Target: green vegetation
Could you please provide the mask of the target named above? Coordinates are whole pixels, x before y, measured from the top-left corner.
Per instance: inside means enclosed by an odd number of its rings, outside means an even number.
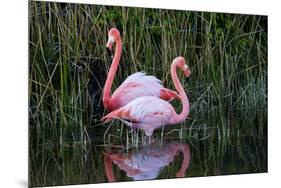
[[[161,79],[166,87],[174,89],[170,74],[170,65],[173,59],[180,55],[185,57],[192,72],[191,78],[187,81],[181,80],[190,100],[191,108],[189,120],[179,125],[166,127],[155,132],[155,138],[160,139],[167,138],[189,143],[192,151],[192,162],[185,176],[201,176],[240,173],[261,172],[267,171],[267,16],[261,16],[181,11],[71,4],[40,2],[31,2],[30,8],[29,75],[29,168],[30,186],[35,186],[106,182],[102,158],[105,145],[125,147],[139,144],[144,136],[142,132],[132,131],[117,120],[110,124],[103,124],[99,121],[105,113],[101,103],[101,94],[111,61],[105,50],[108,29],[115,26],[121,31],[123,42],[122,59],[114,80],[113,91],[129,75],[138,71],[144,71]],[[159,178],[174,178],[181,162],[181,157],[162,171]],[[119,176],[118,180],[129,180],[123,171],[116,168]],[[173,101],[173,105],[180,111],[182,107],[178,101]]]

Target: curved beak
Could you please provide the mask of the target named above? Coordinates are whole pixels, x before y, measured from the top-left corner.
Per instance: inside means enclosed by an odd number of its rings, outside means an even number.
[[[111,58],[113,58],[113,54],[112,49],[113,44],[115,41],[114,37],[113,37],[109,35],[108,40],[106,45],[106,49],[108,54]]]
[[[185,65],[184,68],[183,72],[184,72],[185,77],[188,78],[191,76],[191,72],[187,65]]]
[[[106,47],[107,54],[112,58],[113,58],[113,52],[112,48]]]

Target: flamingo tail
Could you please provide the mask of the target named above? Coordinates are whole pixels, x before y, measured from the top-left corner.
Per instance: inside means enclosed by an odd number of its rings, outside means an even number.
[[[116,118],[118,118],[118,111],[114,111],[110,113],[103,117],[101,120],[102,121],[105,123],[109,122]]]

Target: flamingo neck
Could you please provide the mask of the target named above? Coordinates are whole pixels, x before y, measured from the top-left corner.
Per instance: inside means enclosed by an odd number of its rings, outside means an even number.
[[[171,68],[171,73],[172,79],[176,89],[178,92],[181,98],[182,106],[182,112],[179,114],[175,113],[175,115],[173,119],[171,120],[172,122],[170,123],[174,124],[179,123],[185,120],[189,113],[189,102],[186,94],[179,80],[176,70],[178,66],[179,65],[175,62],[176,63],[172,63]]]
[[[110,101],[111,90],[113,81],[114,78],[120,61],[122,49],[122,42],[120,37],[118,37],[118,38],[116,41],[116,49],[112,63],[108,73],[107,79],[104,88],[103,101],[104,107],[108,109],[111,106]]]

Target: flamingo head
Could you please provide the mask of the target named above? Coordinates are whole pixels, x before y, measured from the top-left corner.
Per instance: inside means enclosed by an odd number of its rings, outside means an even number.
[[[113,43],[120,38],[120,33],[116,28],[112,28],[108,33],[108,40],[106,46],[107,49],[112,50]]]
[[[190,77],[191,73],[191,72],[189,68],[186,63],[185,59],[182,57],[180,56],[178,57],[173,60],[173,64],[177,64],[175,65],[182,70],[186,78],[187,76],[187,78]]]
[[[185,64],[183,68],[183,71],[186,78],[189,78],[191,74],[191,72],[188,66]]]

